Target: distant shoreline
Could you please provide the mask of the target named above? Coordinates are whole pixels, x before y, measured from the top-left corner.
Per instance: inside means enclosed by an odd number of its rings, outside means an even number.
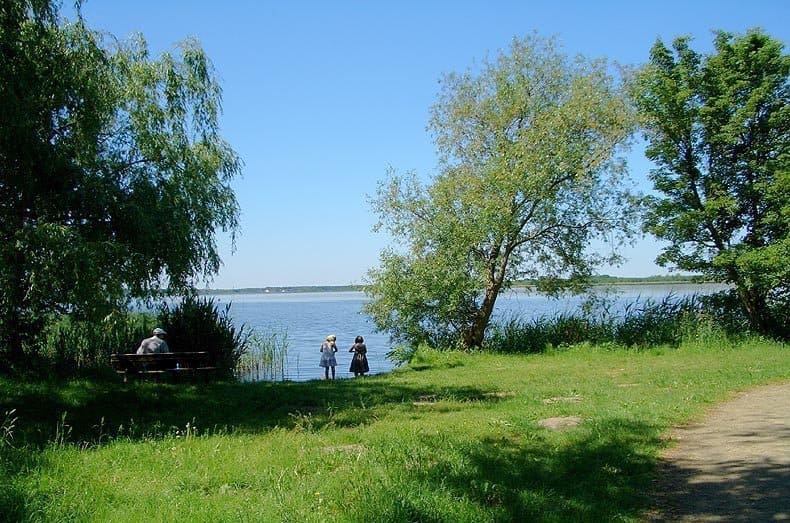
[[[204,295],[253,294],[313,293],[320,292],[360,292],[365,290],[366,285],[327,285],[323,286],[278,286],[220,289],[199,289],[197,294]],[[710,283],[703,280],[700,276],[690,275],[655,276],[645,277],[617,277],[605,275],[592,278],[593,285],[638,285],[661,284],[695,284]],[[514,287],[527,287],[531,285],[530,281],[515,282]]]
[[[197,294],[204,295],[231,294],[266,294],[289,293],[331,292],[346,292],[363,291],[366,286],[360,285],[339,285],[337,286],[275,286],[255,288],[214,289],[199,289]]]

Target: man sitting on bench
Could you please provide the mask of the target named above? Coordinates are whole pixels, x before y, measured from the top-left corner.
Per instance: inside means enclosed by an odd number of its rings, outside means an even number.
[[[170,350],[164,338],[166,336],[166,332],[162,329],[157,327],[153,331],[153,336],[150,337],[143,340],[136,352],[138,354],[163,353],[168,353]]]

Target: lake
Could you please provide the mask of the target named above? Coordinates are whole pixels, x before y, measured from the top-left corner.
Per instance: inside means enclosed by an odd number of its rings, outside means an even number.
[[[347,352],[357,335],[362,335],[365,339],[372,374],[388,372],[395,366],[385,356],[392,349],[388,335],[375,332],[373,324],[360,310],[367,299],[362,292],[343,292],[271,293],[214,295],[217,304],[230,303],[230,313],[236,326],[245,324],[262,333],[275,333],[287,336],[288,348],[285,369],[285,379],[296,381],[317,379],[323,376],[323,369],[318,366],[320,346],[328,334],[336,334],[338,346],[336,376],[340,378],[354,377],[348,370],[352,354]],[[510,290],[499,297],[495,311],[495,317],[520,316],[527,319],[577,311],[584,298],[576,297],[553,300],[541,295],[520,290]],[[597,288],[598,293],[612,292],[616,308],[638,300],[659,300],[668,295],[680,297],[692,294],[706,294],[723,289],[722,285],[704,284],[673,284],[645,285],[641,284]]]

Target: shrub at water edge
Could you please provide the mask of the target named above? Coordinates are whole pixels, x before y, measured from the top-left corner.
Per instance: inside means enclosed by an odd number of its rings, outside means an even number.
[[[184,352],[203,351],[208,352],[212,364],[220,369],[220,376],[224,378],[233,378],[235,370],[242,356],[249,350],[252,330],[245,325],[235,327],[230,314],[230,303],[221,308],[215,303],[213,298],[186,296],[173,306],[163,304],[160,308],[158,316],[160,324],[168,333],[168,343],[172,352]]]

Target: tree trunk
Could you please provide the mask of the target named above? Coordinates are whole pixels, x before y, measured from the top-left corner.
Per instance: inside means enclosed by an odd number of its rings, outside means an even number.
[[[739,298],[749,320],[751,327],[759,333],[769,334],[769,330],[767,314],[767,306],[765,294],[753,289],[748,288],[740,282],[736,282],[736,287]]]
[[[462,333],[462,338],[465,349],[481,348],[485,338],[485,333],[489,325],[491,316],[501,287],[502,282],[500,278],[498,281],[489,282],[487,286],[481,307],[476,314],[470,327]]]
[[[515,246],[509,242],[504,242],[498,244],[492,251],[491,256],[487,259],[488,270],[485,294],[480,308],[474,316],[471,327],[461,334],[465,348],[469,349],[482,347],[485,337],[485,333],[489,325],[495,304],[503,283],[511,254]]]

